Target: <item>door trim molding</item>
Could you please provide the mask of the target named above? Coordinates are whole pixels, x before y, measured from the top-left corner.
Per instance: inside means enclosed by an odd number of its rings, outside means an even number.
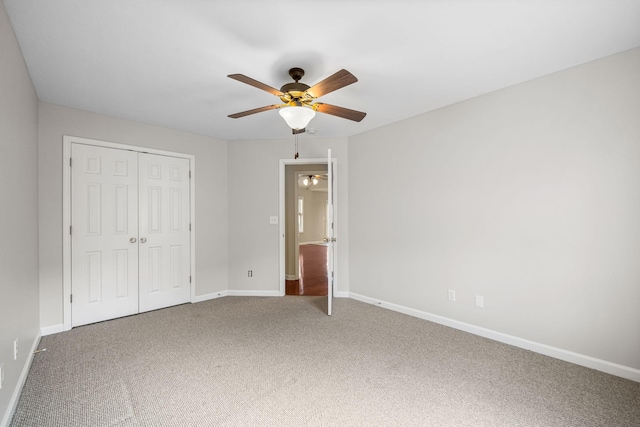
[[[190,250],[191,254],[190,265],[191,273],[190,298],[193,303],[195,299],[196,278],[195,271],[195,208],[195,155],[176,152],[98,140],[67,135],[63,135],[63,198],[63,221],[62,225],[63,245],[63,331],[71,330],[71,306],[70,299],[72,287],[71,282],[71,236],[70,232],[71,220],[71,168],[70,161],[72,144],[80,144],[117,149],[182,158],[189,160],[191,174],[190,185],[190,221],[191,225],[190,240]]]
[[[286,290],[286,242],[285,237],[286,227],[285,188],[286,166],[295,165],[318,164],[327,164],[329,159],[325,158],[287,159],[280,159],[279,162],[279,257],[279,295],[284,297]],[[337,211],[338,207],[337,200],[337,159],[332,156],[332,160],[334,179],[334,189],[333,193],[334,203],[334,233],[338,234],[339,228]],[[333,288],[335,294],[339,278],[337,262],[334,262],[334,277]],[[338,247],[341,245],[334,245],[334,259],[338,260]]]

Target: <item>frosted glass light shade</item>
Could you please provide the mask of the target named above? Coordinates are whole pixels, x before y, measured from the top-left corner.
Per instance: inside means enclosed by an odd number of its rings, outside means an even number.
[[[306,107],[296,106],[290,106],[288,107],[280,108],[279,113],[286,122],[290,128],[297,130],[305,128],[313,118],[316,114],[314,110],[310,108]]]

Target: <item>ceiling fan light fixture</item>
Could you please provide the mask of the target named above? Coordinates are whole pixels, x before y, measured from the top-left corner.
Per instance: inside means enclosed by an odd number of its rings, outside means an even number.
[[[312,108],[300,106],[288,106],[279,109],[279,113],[286,122],[289,127],[295,130],[304,129],[315,116],[316,112]]]

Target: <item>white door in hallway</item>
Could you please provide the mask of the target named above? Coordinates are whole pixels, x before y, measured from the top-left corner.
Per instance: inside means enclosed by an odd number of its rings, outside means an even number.
[[[327,173],[328,179],[327,210],[326,224],[327,235],[326,239],[328,247],[327,250],[327,267],[328,301],[328,315],[332,315],[332,306],[334,290],[334,257],[336,237],[335,238],[334,207],[334,189],[333,164],[331,152],[329,148],[328,153]]]
[[[72,144],[71,219],[72,264],[71,268],[72,292],[72,325],[77,326],[132,314],[138,312],[138,176],[137,153],[128,151],[77,144]]]
[[[139,153],[140,195],[140,214],[139,231],[140,235],[139,282],[139,311],[142,312],[190,302],[190,236],[189,225],[190,219],[189,210],[190,204],[189,159]]]

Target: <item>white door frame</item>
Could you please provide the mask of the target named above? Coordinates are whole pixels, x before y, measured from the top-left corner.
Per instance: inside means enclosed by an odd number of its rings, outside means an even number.
[[[280,296],[284,296],[286,291],[286,239],[285,241],[286,221],[285,190],[286,166],[293,165],[320,164],[327,164],[329,159],[325,158],[291,159],[280,159],[279,164],[279,263],[280,261],[279,270],[279,292]],[[334,201],[334,231],[337,235],[338,226],[337,203],[337,159],[332,157],[334,185],[334,191],[333,195]],[[335,296],[339,277],[337,263],[334,263],[334,270],[333,293]],[[337,260],[338,248],[339,244],[334,246],[334,259]]]
[[[70,300],[72,288],[71,279],[71,236],[70,232],[71,222],[71,167],[70,163],[72,143],[81,144],[139,152],[184,158],[189,160],[191,173],[190,188],[190,217],[191,229],[190,244],[191,258],[190,262],[191,274],[191,303],[195,297],[196,278],[195,271],[195,155],[168,151],[91,139],[65,135],[63,135],[63,222],[62,226],[63,242],[63,331],[71,330],[71,304]]]

